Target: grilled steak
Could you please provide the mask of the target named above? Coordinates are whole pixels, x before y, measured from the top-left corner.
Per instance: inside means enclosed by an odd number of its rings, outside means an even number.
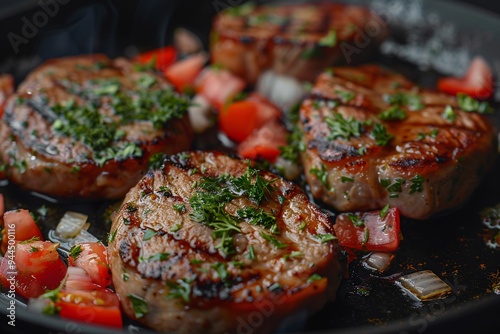
[[[377,45],[387,34],[386,23],[380,18],[364,7],[324,2],[315,4],[285,5],[268,5],[256,6],[250,3],[223,11],[216,18],[213,23],[211,53],[213,63],[222,65],[250,83],[254,83],[263,71],[271,68],[275,73],[289,75],[300,80],[313,81],[324,68],[343,61],[350,63],[358,54],[367,54],[367,49]]]
[[[27,189],[55,196],[95,198],[121,198],[146,173],[151,155],[160,152],[171,154],[190,148],[192,133],[187,115],[188,101],[174,93],[169,84],[161,77],[147,70],[138,69],[126,59],[110,60],[103,56],[93,55],[58,59],[49,61],[33,71],[20,86],[8,102],[0,126],[0,161],[7,165],[9,179]]]
[[[322,308],[327,301],[333,300],[342,275],[332,228],[326,216],[317,209],[297,186],[270,173],[251,169],[246,162],[213,152],[190,152],[171,157],[160,170],[151,170],[127,195],[121,207],[113,218],[109,250],[114,285],[121,298],[124,311],[131,317],[156,330],[185,333],[213,333],[236,332],[248,325],[252,331],[269,332],[276,328],[283,319],[299,311],[314,312]],[[255,324],[256,317],[262,320]]]
[[[342,211],[355,211],[381,208],[388,203],[399,208],[403,215],[417,219],[424,219],[438,212],[455,207],[467,199],[496,157],[496,141],[494,129],[486,117],[474,111],[485,112],[488,108],[487,104],[473,100],[464,95],[454,97],[418,87],[399,75],[375,66],[337,68],[319,77],[310,97],[303,102],[300,112],[300,124],[306,149],[301,156],[312,195]]]

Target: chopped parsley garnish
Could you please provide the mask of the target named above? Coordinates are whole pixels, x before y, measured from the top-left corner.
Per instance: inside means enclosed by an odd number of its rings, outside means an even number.
[[[126,208],[127,211],[132,213],[133,212],[137,211],[138,209],[136,204],[132,202],[128,202]]]
[[[326,117],[325,121],[328,126],[330,130],[330,134],[327,139],[331,139],[342,138],[348,140],[352,137],[360,137],[362,130],[362,122],[353,118],[352,115],[349,119],[345,119],[343,115],[338,113],[334,113],[333,117]]]
[[[232,16],[240,17],[244,17],[248,16],[254,11],[255,7],[255,3],[251,2],[248,2],[244,4],[239,6],[228,6],[225,10],[224,12]]]
[[[145,316],[149,311],[148,305],[146,301],[140,297],[137,296],[133,294],[126,294],[127,297],[130,301],[132,305],[134,312],[136,318],[141,318]]]
[[[280,156],[284,159],[293,162],[298,162],[300,157],[300,153],[305,151],[306,147],[302,137],[304,136],[299,126],[294,126],[292,132],[287,135],[287,146],[283,146],[279,147],[280,152]]]
[[[158,188],[158,192],[160,192],[163,196],[168,197],[172,196],[172,193],[170,189],[166,186],[161,186]]]
[[[173,203],[173,208],[180,213],[184,213],[188,210],[186,210],[186,206],[182,203],[175,203],[174,205]]]
[[[264,227],[268,229],[272,229],[276,224],[276,218],[260,208],[246,207],[248,208],[239,209],[237,212],[237,217],[240,219],[245,219],[249,224],[254,225],[259,225]]]
[[[371,134],[375,140],[377,145],[380,146],[386,146],[389,142],[394,136],[392,134],[388,133],[386,127],[380,123],[376,123],[373,128]]]
[[[191,284],[194,280],[194,276],[193,278],[186,278],[180,279],[175,282],[168,281],[167,284],[170,290],[168,294],[167,293],[167,298],[171,299],[175,299],[179,298],[183,300],[183,301],[187,303],[190,301],[191,289]]]
[[[33,237],[27,240],[21,241],[18,243],[23,244],[28,244],[35,241],[40,241],[40,238],[38,237]]]
[[[418,174],[409,180],[412,182],[410,186],[410,192],[408,193],[412,194],[416,192],[422,192],[423,190],[423,184],[424,178]]]
[[[485,101],[479,102],[478,100],[474,99],[466,94],[462,93],[458,93],[457,96],[457,101],[460,107],[463,111],[470,112],[477,112],[481,114],[488,114],[493,112],[493,108]]]
[[[282,242],[275,237],[271,235],[264,232],[261,232],[260,234],[265,240],[269,242],[275,247],[279,249],[287,248],[288,246],[288,245]]]
[[[221,281],[226,281],[229,275],[228,270],[227,272],[226,264],[221,262],[220,262],[213,264],[211,267],[217,274]]]
[[[309,277],[307,281],[307,283],[311,283],[318,280],[321,280],[323,277],[316,273],[315,273]]]
[[[453,107],[449,105],[448,104],[445,108],[443,114],[442,112],[442,117],[449,122],[453,122],[456,120],[457,116],[453,109]]]
[[[358,215],[349,213],[348,212],[347,216],[352,223],[355,227],[363,227],[365,226],[364,222],[365,223],[363,219],[361,219]]]
[[[83,250],[82,249],[81,245],[74,245],[70,250],[69,255],[75,259],[80,255]]]
[[[29,100],[25,103],[33,104],[37,108],[47,110],[53,128],[59,135],[69,137],[84,144],[92,150],[94,154],[93,158],[101,167],[107,160],[121,160],[129,158],[142,156],[142,149],[135,143],[129,143],[122,141],[126,134],[122,127],[133,122],[142,121],[151,122],[155,128],[160,129],[172,119],[185,117],[190,103],[187,98],[179,95],[171,89],[151,88],[156,82],[156,78],[150,74],[144,74],[140,79],[135,90],[126,89],[117,78],[89,80],[82,85],[68,80],[58,80],[60,84],[73,94],[78,96],[81,103],[77,103],[74,99],[52,106],[48,105],[49,99]],[[109,116],[101,111],[104,103],[113,111]]]
[[[147,258],[146,262],[158,261],[162,261],[167,260],[170,255],[169,253],[157,253]],[[144,260],[143,262],[145,262]]]
[[[195,186],[199,189],[189,200],[193,212],[191,213],[190,218],[196,222],[201,223],[213,229],[213,237],[220,240],[216,247],[222,251],[225,256],[227,256],[235,253],[233,235],[241,231],[239,224],[239,219],[249,219],[250,221],[268,226],[271,231],[276,231],[276,224],[269,224],[272,220],[266,213],[258,210],[248,209],[242,209],[238,211],[238,216],[233,216],[225,211],[226,204],[239,197],[247,197],[258,205],[262,201],[273,188],[272,184],[275,180],[265,180],[260,174],[258,170],[248,167],[245,173],[238,177],[223,175],[216,177],[203,177]]]
[[[162,167],[165,156],[165,154],[163,153],[156,153],[151,156],[148,163],[148,168],[151,169],[159,169]]]
[[[386,216],[389,210],[390,206],[389,204],[386,204],[381,210],[379,214],[379,215],[381,219],[385,219]]]
[[[300,231],[304,230],[307,225],[308,224],[304,221],[298,226],[300,227],[298,227]]]
[[[116,228],[114,231],[109,233],[108,236],[108,244],[114,242],[115,238],[116,238],[117,230]]]
[[[422,102],[421,97],[418,95],[398,92],[392,95],[388,94],[384,94],[384,100],[388,103],[393,106],[402,106],[406,107],[410,110],[415,111],[420,110],[425,107]]]
[[[331,189],[329,189],[328,184],[328,172],[325,165],[323,164],[321,164],[321,168],[315,167],[317,166],[312,167],[309,171],[311,174],[316,176],[321,182],[325,187],[331,191],[334,191]]]
[[[328,34],[324,36],[320,39],[318,43],[320,46],[329,47],[334,47],[337,43],[337,34],[336,30],[332,29],[328,32]]]
[[[369,230],[370,229],[366,228],[364,230],[364,238],[362,242],[363,247],[369,240]]]
[[[268,288],[269,291],[277,293],[283,290],[283,288],[281,284],[277,282],[274,283],[270,286]]]
[[[151,229],[146,229],[145,233],[144,231],[143,240],[145,241],[150,240],[150,239],[158,234],[158,232]]]
[[[347,91],[335,90],[335,94],[337,94],[344,103],[348,102],[353,99],[355,98],[356,94],[353,92]]]
[[[30,246],[30,250],[29,251],[30,253],[34,253],[39,251],[39,248],[32,246]]]
[[[391,107],[387,109],[378,115],[378,118],[382,120],[404,120],[407,116],[406,112],[403,110],[398,106],[391,106]]]
[[[179,223],[175,224],[170,230],[170,232],[175,232],[179,231],[182,227],[183,226]]]
[[[342,183],[349,182],[354,182],[354,178],[349,177],[345,176],[341,176],[341,181]]]
[[[327,234],[319,234],[315,235],[315,238],[321,241],[321,243],[325,243],[332,240],[336,240],[337,238],[337,237],[330,233],[325,233]]]
[[[255,258],[255,255],[253,245],[251,245],[248,247],[248,251],[247,258],[248,258],[252,260],[256,259]]]

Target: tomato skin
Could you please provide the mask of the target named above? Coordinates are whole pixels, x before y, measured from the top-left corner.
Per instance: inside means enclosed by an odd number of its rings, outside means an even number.
[[[245,81],[234,75],[229,71],[225,69],[218,69],[208,68],[201,73],[196,83],[196,91],[210,102],[213,106],[219,110],[223,110],[224,107],[229,99],[235,96],[239,93],[242,92],[246,85]]]
[[[362,213],[356,213],[355,215],[364,221],[364,227],[356,227],[349,217],[349,214],[345,213],[338,215],[334,227],[333,225],[340,246],[347,248],[359,250],[374,251],[393,252],[399,247],[400,239],[400,221],[399,210],[396,208],[390,208],[383,220],[380,216],[380,211],[374,211]],[[365,233],[365,227],[369,231]]]
[[[263,97],[256,93],[253,93],[243,100],[234,102],[230,104],[219,112],[219,128],[232,140],[238,143],[242,142],[263,125],[279,118],[281,113],[278,109]]]
[[[15,252],[15,258],[16,266],[20,273],[29,275],[32,274],[36,274],[40,272],[44,272],[49,265],[56,262],[59,258],[59,255],[57,251],[57,245],[49,241],[34,241],[27,243],[23,243],[21,242],[16,245]]]
[[[169,66],[175,62],[177,56],[175,47],[170,46],[167,46],[147,51],[140,54],[133,59],[142,64],[147,64],[151,63],[154,58],[155,60],[155,65],[156,69],[162,71],[169,67]]]
[[[81,247],[81,253],[76,258],[70,255],[68,258],[68,262],[70,266],[75,266],[84,269],[93,282],[103,287],[110,285],[112,280],[108,262],[108,256],[107,249],[101,242],[89,242],[77,244]]]
[[[64,318],[95,324],[114,327],[122,327],[123,323],[118,296],[112,290],[103,287],[93,282],[83,268],[69,266],[68,270],[66,282],[62,290],[58,294],[58,301],[54,304],[59,310],[59,315]]]
[[[283,125],[280,124],[276,121],[270,121],[255,131],[238,146],[238,154],[243,157],[254,160],[262,158],[272,162],[276,160],[280,153],[279,147],[287,145],[286,137],[287,133]]]
[[[438,90],[452,95],[456,95],[459,93],[464,93],[474,98],[481,99],[487,99],[491,97],[494,91],[493,86],[493,77],[491,68],[482,57],[475,57],[471,63],[467,72],[463,78],[449,77],[442,78],[438,80],[437,85]]]
[[[4,227],[2,239],[1,248],[2,253],[5,253],[7,250],[8,238],[8,231],[13,230],[15,235],[14,239],[17,241],[23,241],[28,240],[32,238],[39,238],[39,240],[43,240],[42,234],[35,222],[29,211],[24,209],[18,210],[13,210],[5,212],[3,216],[4,223]]]
[[[259,125],[258,112],[258,108],[256,103],[252,101],[238,101],[231,104],[224,110],[219,113],[219,128],[232,140],[236,142],[240,142],[247,138]]]
[[[118,306],[113,307],[99,306],[94,305],[78,304],[70,302],[61,301],[56,303],[56,305],[59,309],[59,315],[64,318],[79,321],[90,324],[107,326],[119,328],[123,327],[123,322],[121,312]]]
[[[19,271],[13,277],[11,268],[9,264],[9,259],[6,255],[0,264],[0,280],[3,286],[6,287],[10,286],[9,278],[15,277],[15,289],[18,294],[25,298],[35,298],[46,292],[47,290],[51,290],[57,288],[66,275],[67,268],[62,260],[58,257],[56,261],[46,265],[43,271],[30,274]]]
[[[194,86],[196,79],[202,70],[206,62],[208,57],[203,53],[199,53],[191,56],[187,58],[176,62],[164,70],[164,74],[168,81],[173,84],[178,91],[182,92],[189,88]]]

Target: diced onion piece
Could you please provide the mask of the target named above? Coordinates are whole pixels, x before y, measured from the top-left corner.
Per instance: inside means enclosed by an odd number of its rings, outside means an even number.
[[[452,289],[442,280],[435,274],[429,270],[425,270],[417,272],[404,276],[400,277],[398,281],[401,285],[403,287],[416,296],[419,300],[424,301],[434,299],[443,298],[447,295],[451,293]]]
[[[303,86],[299,81],[292,77],[285,75],[278,74],[271,70],[270,70],[263,73],[259,78],[256,86],[258,92],[269,100],[275,105],[283,110],[288,110],[302,99],[306,92]]]
[[[61,219],[59,223],[56,228],[56,235],[62,238],[67,239],[73,238],[77,236],[83,228],[89,216],[83,214],[71,211],[67,211]]]
[[[211,114],[211,105],[207,99],[200,95],[196,95],[192,101],[192,105],[189,107],[188,111],[192,127],[195,133],[201,133],[211,127],[214,123],[214,119]]]
[[[364,260],[363,263],[364,267],[372,270],[376,270],[381,273],[385,271],[389,266],[394,256],[392,253],[382,252],[373,252],[367,256]]]

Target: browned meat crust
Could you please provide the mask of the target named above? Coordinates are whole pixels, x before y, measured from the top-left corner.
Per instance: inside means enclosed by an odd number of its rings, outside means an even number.
[[[339,63],[350,63],[359,55],[366,54],[387,35],[386,23],[379,17],[364,7],[332,3],[322,2],[313,4],[289,5],[269,5],[255,6],[251,4],[225,10],[217,16],[213,24],[211,54],[213,63],[222,65],[250,83],[254,83],[263,71],[271,69],[277,73],[289,75],[300,80],[313,81],[324,68]]]
[[[430,90],[417,87],[402,76],[374,66],[336,68],[320,76],[313,90],[312,96],[304,101],[300,113],[300,125],[304,133],[304,140],[307,148],[302,157],[307,179],[313,195],[341,211],[355,211],[382,208],[386,203],[398,207],[403,215],[418,219],[424,219],[438,212],[455,207],[469,197],[496,157],[496,138],[494,129],[486,117],[475,112],[466,112],[460,108],[457,98]],[[385,130],[390,138],[386,144],[378,141],[384,138]]]
[[[338,245],[332,238],[333,229],[326,216],[317,209],[297,186],[268,172],[249,169],[246,162],[217,153],[207,152],[190,152],[172,157],[161,170],[150,171],[127,195],[122,206],[114,216],[111,231],[112,241],[109,248],[114,285],[127,315],[156,330],[186,333],[214,333],[235,332],[255,314],[264,320],[257,326],[251,325],[252,329],[261,332],[269,332],[278,327],[283,319],[300,311],[311,313],[321,309],[327,301],[333,300],[342,275],[337,253]],[[269,185],[261,202],[241,190],[250,188],[235,188],[235,180],[250,175],[251,184],[263,182]],[[220,215],[214,217],[209,213],[214,204],[201,195],[207,194],[208,189],[222,198],[232,193],[227,201],[222,200]],[[241,209],[264,213],[271,222],[268,226],[262,217],[254,221],[241,215]],[[228,227],[227,219],[234,220],[235,231],[223,237],[223,230]],[[144,306],[148,311],[138,315],[135,303]]]

